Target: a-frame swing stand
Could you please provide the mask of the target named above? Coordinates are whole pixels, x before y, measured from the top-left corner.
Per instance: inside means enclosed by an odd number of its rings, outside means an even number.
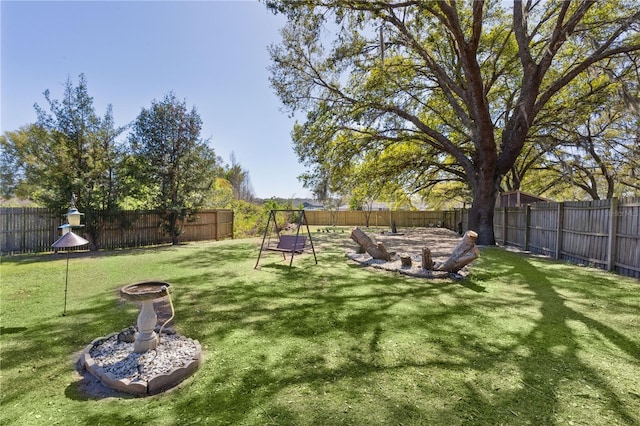
[[[293,260],[295,254],[303,253],[306,243],[307,236],[300,235],[300,229],[303,224],[306,228],[308,238],[314,257],[316,265],[318,263],[310,231],[304,210],[271,210],[263,238],[258,258],[254,269],[258,269],[259,261],[264,250],[281,252],[286,261],[286,254],[290,253],[290,260],[289,269],[291,268]],[[298,220],[295,235],[282,234],[280,229],[276,221],[276,212],[282,212],[290,214],[293,213],[298,213]],[[274,229],[278,237],[277,245],[271,244],[271,236]]]

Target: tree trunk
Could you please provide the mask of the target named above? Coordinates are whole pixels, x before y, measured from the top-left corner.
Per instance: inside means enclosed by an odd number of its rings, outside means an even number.
[[[380,259],[388,261],[391,259],[391,255],[387,251],[382,242],[376,243],[360,229],[358,227],[354,227],[351,233],[351,238],[359,244],[370,255],[375,259]]]
[[[479,257],[479,252],[475,244],[478,234],[473,231],[467,231],[462,239],[456,247],[451,255],[444,263],[437,265],[436,270],[456,273],[466,265]]]
[[[479,176],[473,191],[473,201],[469,213],[467,230],[468,229],[478,233],[477,244],[482,245],[492,246],[496,244],[493,226],[494,211],[499,189],[498,187],[499,179]]]
[[[426,270],[432,270],[433,268],[433,262],[430,249],[426,247],[422,249],[422,268]]]

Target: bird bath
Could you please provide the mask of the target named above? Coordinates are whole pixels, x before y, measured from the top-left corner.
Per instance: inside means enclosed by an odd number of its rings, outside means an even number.
[[[137,331],[134,335],[135,340],[130,339],[133,327],[96,339],[84,348],[78,360],[79,371],[87,371],[105,385],[114,390],[139,395],[152,395],[172,388],[194,373],[202,361],[202,348],[198,341],[187,338],[172,331],[164,330],[164,326],[172,320],[174,312],[169,291],[170,284],[162,281],[149,281],[128,285],[120,289],[120,294],[124,299],[142,304],[137,320]],[[171,309],[171,317],[156,331],[156,324],[158,319],[153,302],[166,296]],[[166,312],[159,307],[160,315]]]
[[[134,343],[134,352],[138,353],[142,353],[156,348],[158,344],[158,337],[155,328],[157,320],[157,316],[153,304],[154,300],[167,296],[170,283],[159,281],[149,281],[129,285],[121,288],[120,293],[123,298],[130,301],[141,302],[141,308],[137,320],[138,331]]]

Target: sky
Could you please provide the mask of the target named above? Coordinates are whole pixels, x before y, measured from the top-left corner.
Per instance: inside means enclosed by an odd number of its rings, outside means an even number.
[[[143,108],[149,108],[154,100],[160,101],[171,91],[190,108],[195,107],[203,122],[201,134],[228,165],[232,156],[249,174],[256,197],[306,198],[311,196],[297,178],[304,170],[293,150],[290,134],[295,120],[288,117],[268,80],[270,61],[267,46],[279,43],[279,31],[286,19],[269,11],[263,3],[248,0],[166,1],[1,1],[0,133],[14,131],[37,120],[34,104],[49,109],[43,93],[48,88],[51,99],[63,99],[64,83],[70,78],[75,88],[81,73],[85,75],[96,113],[102,117],[111,103],[116,126],[132,123]]]

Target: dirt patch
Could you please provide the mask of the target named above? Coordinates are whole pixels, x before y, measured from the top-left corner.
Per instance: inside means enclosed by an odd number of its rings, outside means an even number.
[[[430,249],[434,261],[445,260],[451,253],[462,237],[450,230],[443,228],[408,228],[399,230],[399,234],[392,234],[388,232],[374,234],[366,232],[374,241],[382,241],[389,252],[413,254],[414,253],[421,254],[421,250],[425,247]]]
[[[422,269],[422,248],[430,248],[433,263],[443,262],[450,256],[454,249],[462,238],[455,232],[442,228],[409,228],[400,230],[394,234],[387,231],[377,232],[364,231],[374,241],[383,243],[388,252],[392,253],[392,259],[388,262],[378,259],[374,259],[368,254],[357,253],[357,243],[353,242],[352,249],[347,251],[347,257],[363,265],[370,266],[377,269],[396,272],[406,275],[424,278],[452,278],[457,279],[465,277],[468,273],[468,265],[454,274],[442,271],[431,271]],[[412,263],[410,267],[401,266],[400,255],[407,255],[411,257]]]

